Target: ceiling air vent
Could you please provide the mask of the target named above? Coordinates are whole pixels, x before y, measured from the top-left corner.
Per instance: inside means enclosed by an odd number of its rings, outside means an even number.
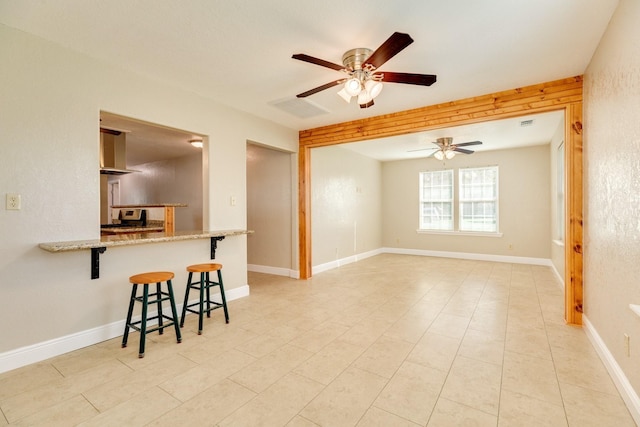
[[[523,127],[528,127],[533,125],[534,121],[533,119],[528,119],[530,120],[524,120],[520,122],[520,126]]]
[[[281,110],[300,118],[309,118],[328,113],[330,111],[309,100],[300,98],[288,98],[269,102],[269,104]]]

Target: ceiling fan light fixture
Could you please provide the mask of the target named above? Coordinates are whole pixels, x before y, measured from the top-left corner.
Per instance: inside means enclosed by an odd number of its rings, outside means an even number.
[[[383,86],[381,82],[371,79],[370,79],[365,82],[365,88],[368,93],[371,97],[373,99],[374,99],[379,95],[382,90]]]
[[[374,101],[372,99],[366,103],[360,104],[360,108],[365,109],[363,108],[368,108],[374,105]]]
[[[345,102],[350,103],[351,99],[352,99],[352,95],[351,95],[347,92],[345,87],[344,87],[339,91],[337,93]]]
[[[362,86],[360,80],[354,77],[352,77],[346,81],[344,85],[344,89],[346,93],[352,96],[358,96],[362,91]]]
[[[373,100],[373,98],[369,93],[368,91],[364,90],[360,92],[360,94],[358,96],[358,104],[363,105],[363,104],[367,104]]]
[[[440,161],[444,159],[444,152],[441,150],[439,150],[434,153],[434,157],[438,160],[440,160]]]
[[[449,160],[455,157],[456,153],[455,151],[451,150],[447,150],[444,154],[447,160]]]

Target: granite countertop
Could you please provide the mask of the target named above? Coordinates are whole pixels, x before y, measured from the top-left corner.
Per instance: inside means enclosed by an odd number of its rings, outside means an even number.
[[[237,230],[190,231],[176,232],[172,233],[158,232],[146,232],[103,236],[99,239],[89,240],[40,243],[39,247],[44,250],[51,252],[60,252],[99,248],[106,248],[120,246],[125,246],[142,244],[200,239],[214,237],[220,237],[233,236],[247,234],[252,234],[254,230]]]
[[[144,204],[122,205],[113,205],[112,208],[145,208],[168,207],[186,207],[189,205],[182,203],[152,203],[148,204]]]
[[[164,226],[132,226],[130,227],[113,227],[101,228],[101,233],[112,234],[112,235],[128,233],[141,233],[160,232],[164,231]]]

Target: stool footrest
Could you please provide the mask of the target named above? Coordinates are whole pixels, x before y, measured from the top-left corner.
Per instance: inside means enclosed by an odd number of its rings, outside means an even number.
[[[200,312],[199,308],[200,304],[199,302],[195,303],[189,304],[186,307],[186,311],[196,314],[199,314]],[[204,308],[203,311],[205,313],[221,308],[224,308],[224,305],[222,303],[218,303],[213,301],[209,301],[209,302],[213,307],[208,308]],[[198,309],[197,310],[190,308],[193,307],[198,307]],[[205,299],[204,304],[208,303]]]
[[[175,325],[175,322],[172,317],[163,314],[162,318],[170,322],[165,323],[164,321],[162,326],[157,326],[150,329],[147,328],[145,332],[146,334],[157,331],[162,330],[167,327]],[[139,328],[137,325],[141,325],[142,321],[143,320],[139,320],[129,323],[128,325],[130,328],[142,333],[140,326]],[[148,317],[147,321],[159,319],[159,316]]]

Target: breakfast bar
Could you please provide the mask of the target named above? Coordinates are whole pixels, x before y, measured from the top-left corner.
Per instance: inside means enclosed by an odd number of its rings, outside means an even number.
[[[103,236],[99,239],[89,240],[40,243],[39,247],[44,250],[52,253],[85,250],[91,250],[91,279],[95,279],[99,278],[99,255],[105,252],[107,248],[124,246],[190,240],[209,238],[211,242],[210,249],[211,259],[215,259],[215,252],[217,248],[217,243],[228,236],[234,236],[253,233],[253,230],[246,230],[236,229],[234,230],[200,231],[191,231],[167,233],[163,232],[157,232],[126,234]]]

